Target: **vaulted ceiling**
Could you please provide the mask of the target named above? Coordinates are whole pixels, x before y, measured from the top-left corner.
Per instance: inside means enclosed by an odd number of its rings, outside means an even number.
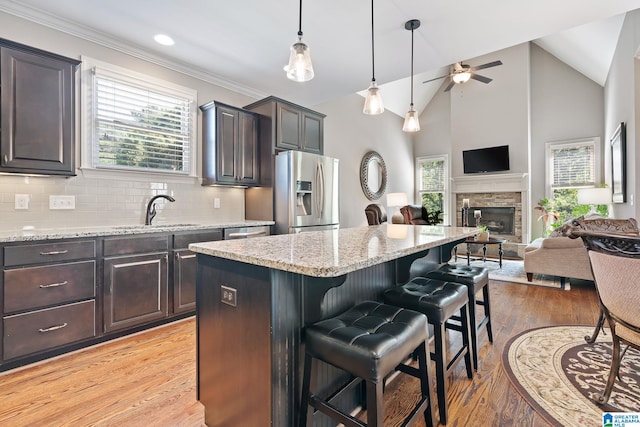
[[[310,46],[316,77],[309,82],[297,83],[286,79],[283,69],[298,30],[299,2],[294,0],[242,0],[222,2],[209,0],[0,0],[0,10],[136,55],[255,97],[274,95],[304,105],[311,106],[366,89],[371,79],[371,2],[363,0],[307,0],[303,2],[302,17],[303,40]],[[604,84],[625,12],[640,8],[640,0],[540,0],[529,2],[506,0],[431,0],[386,0],[375,2],[376,81],[382,88],[385,104],[393,112],[404,115],[409,101],[411,33],[403,28],[407,19],[420,19],[422,24],[415,32],[415,108],[421,110],[440,87],[441,81],[422,85],[422,81],[448,73],[449,64],[467,60],[528,41],[533,41],[599,84]],[[155,43],[152,37],[158,33],[170,35],[177,43],[169,48]]]

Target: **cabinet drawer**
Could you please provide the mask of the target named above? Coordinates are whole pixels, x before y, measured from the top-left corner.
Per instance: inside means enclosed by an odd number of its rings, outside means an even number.
[[[105,257],[138,253],[161,252],[168,251],[169,234],[161,234],[157,236],[154,236],[127,238],[113,238],[105,239],[103,248]]]
[[[4,263],[5,267],[43,263],[66,261],[91,258],[95,257],[95,241],[74,241],[72,242],[64,242],[26,245],[12,246],[6,246],[4,249]]]
[[[3,359],[7,360],[44,350],[53,348],[95,336],[95,300],[81,302],[12,316],[4,316],[4,332]]]
[[[82,262],[8,270],[4,270],[4,313],[41,307],[95,297],[95,260]]]
[[[194,233],[180,234],[175,234],[173,238],[174,238],[173,247],[175,249],[180,249],[187,248],[189,244],[199,242],[211,241],[215,241],[222,240],[222,232],[221,228],[216,230],[206,231]]]

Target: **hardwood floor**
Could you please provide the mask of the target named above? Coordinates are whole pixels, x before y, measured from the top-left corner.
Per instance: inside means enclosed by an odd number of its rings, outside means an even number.
[[[195,366],[196,355],[195,318],[189,318],[178,322],[32,365],[0,374],[0,426],[195,426],[202,426],[204,421],[203,407],[196,401]],[[575,286],[569,291],[501,282],[490,282],[494,343],[489,346],[485,331],[480,334],[480,366],[473,380],[467,380],[462,364],[453,372],[449,392],[450,405],[448,427],[463,426],[542,426],[547,424],[527,404],[510,384],[502,368],[501,355],[507,339],[519,332],[535,327],[565,324],[594,325],[597,319],[598,309],[596,292],[592,286]],[[385,398],[387,419],[385,426],[396,426],[415,384],[401,376],[387,387]]]

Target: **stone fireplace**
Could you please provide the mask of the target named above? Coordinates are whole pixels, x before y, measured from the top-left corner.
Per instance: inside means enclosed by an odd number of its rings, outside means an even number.
[[[510,247],[509,252],[520,255],[530,238],[529,223],[529,183],[528,174],[522,173],[510,173],[506,174],[473,174],[452,178],[452,191],[455,197],[456,220],[452,223],[458,226],[463,226],[462,211],[462,199],[469,199],[468,225],[474,227],[476,224],[473,211],[479,210],[481,214],[480,224],[488,227],[492,236],[498,237],[507,240],[505,254]]]

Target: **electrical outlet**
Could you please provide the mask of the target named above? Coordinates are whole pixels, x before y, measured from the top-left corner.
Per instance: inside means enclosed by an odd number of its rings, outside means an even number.
[[[30,195],[26,194],[15,194],[15,209],[18,210],[25,210],[29,208]]]
[[[70,210],[75,209],[75,196],[71,195],[49,195],[49,210]]]
[[[237,306],[237,289],[233,288],[223,285],[221,285],[221,302],[228,305],[235,307]]]
[[[220,207],[220,198],[214,198],[214,207],[215,209],[219,209]]]

